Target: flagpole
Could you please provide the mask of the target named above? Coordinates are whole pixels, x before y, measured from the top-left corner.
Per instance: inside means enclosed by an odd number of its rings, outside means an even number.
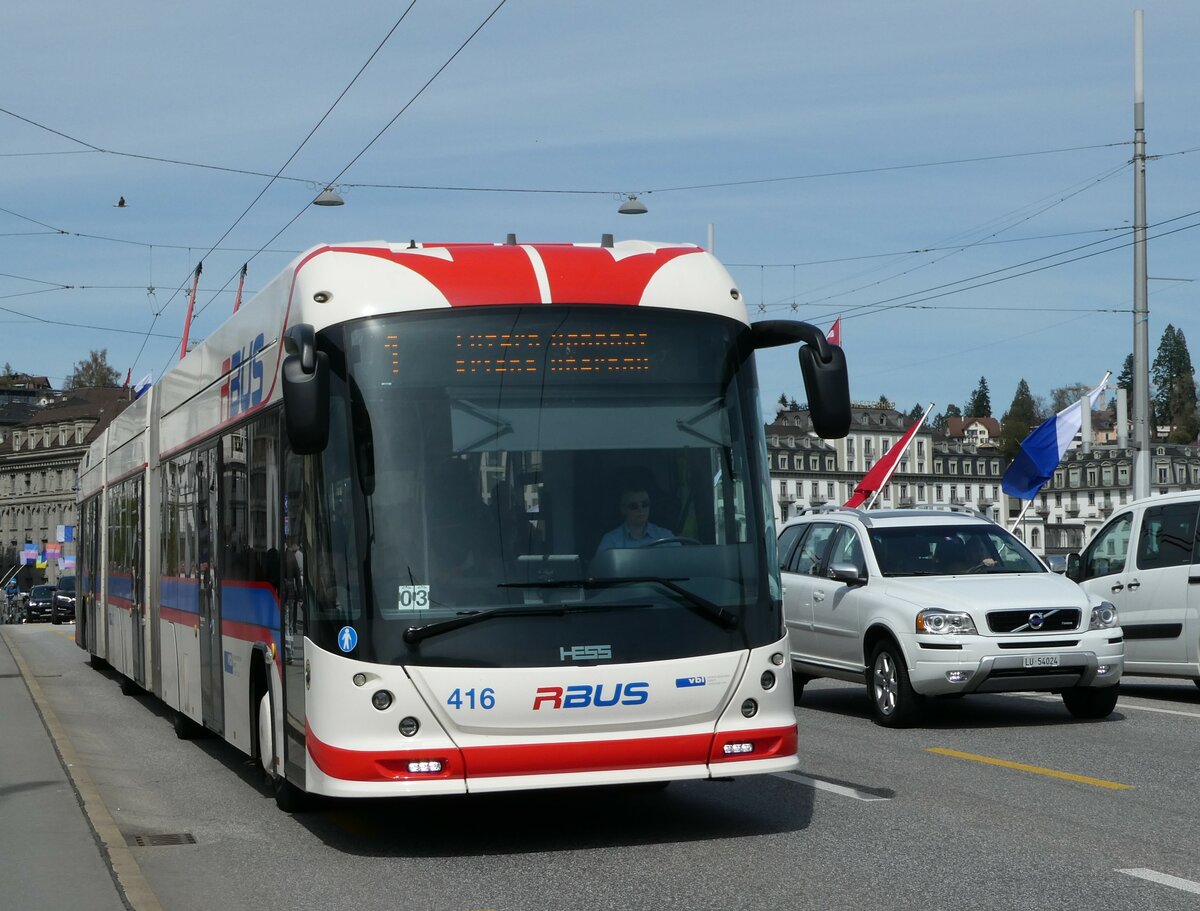
[[[1024,517],[1027,511],[1034,501],[1033,498],[1029,500],[1025,501],[1024,505],[1018,516],[1009,529],[1010,533],[1014,532]]]

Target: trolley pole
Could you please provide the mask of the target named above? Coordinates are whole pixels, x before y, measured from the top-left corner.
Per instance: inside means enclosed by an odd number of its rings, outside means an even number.
[[[1134,170],[1134,296],[1133,320],[1134,340],[1132,369],[1133,395],[1133,437],[1134,449],[1133,494],[1136,499],[1150,494],[1150,471],[1151,467],[1150,432],[1152,418],[1150,412],[1149,385],[1146,223],[1146,156],[1144,122],[1143,54],[1143,10],[1135,10],[1135,25]]]

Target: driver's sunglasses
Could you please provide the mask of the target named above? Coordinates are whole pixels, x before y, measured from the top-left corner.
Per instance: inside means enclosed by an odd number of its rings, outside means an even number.
[[[629,510],[648,509],[650,505],[649,500],[642,500],[638,501],[630,501],[625,504],[625,509]]]

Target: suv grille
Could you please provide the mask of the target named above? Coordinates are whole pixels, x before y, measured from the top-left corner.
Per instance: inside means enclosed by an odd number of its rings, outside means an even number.
[[[988,612],[987,619],[989,628],[992,632],[1005,634],[1022,633],[1058,632],[1078,629],[1080,621],[1080,610],[1072,608],[1051,608],[1038,610],[1009,610]]]

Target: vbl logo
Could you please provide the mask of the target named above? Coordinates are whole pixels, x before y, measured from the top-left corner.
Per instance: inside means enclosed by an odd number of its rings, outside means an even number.
[[[539,687],[536,692],[532,708],[537,711],[545,706],[555,709],[585,708],[590,706],[607,707],[618,705],[632,706],[645,704],[648,700],[648,682],[617,683],[610,692],[606,692],[607,685],[601,684],[595,686],[584,684],[565,687]]]
[[[260,332],[249,346],[233,353],[223,363],[223,372],[226,377],[220,388],[222,418],[235,417],[262,403],[264,383],[264,370],[262,362],[257,356],[264,346],[264,336]]]

